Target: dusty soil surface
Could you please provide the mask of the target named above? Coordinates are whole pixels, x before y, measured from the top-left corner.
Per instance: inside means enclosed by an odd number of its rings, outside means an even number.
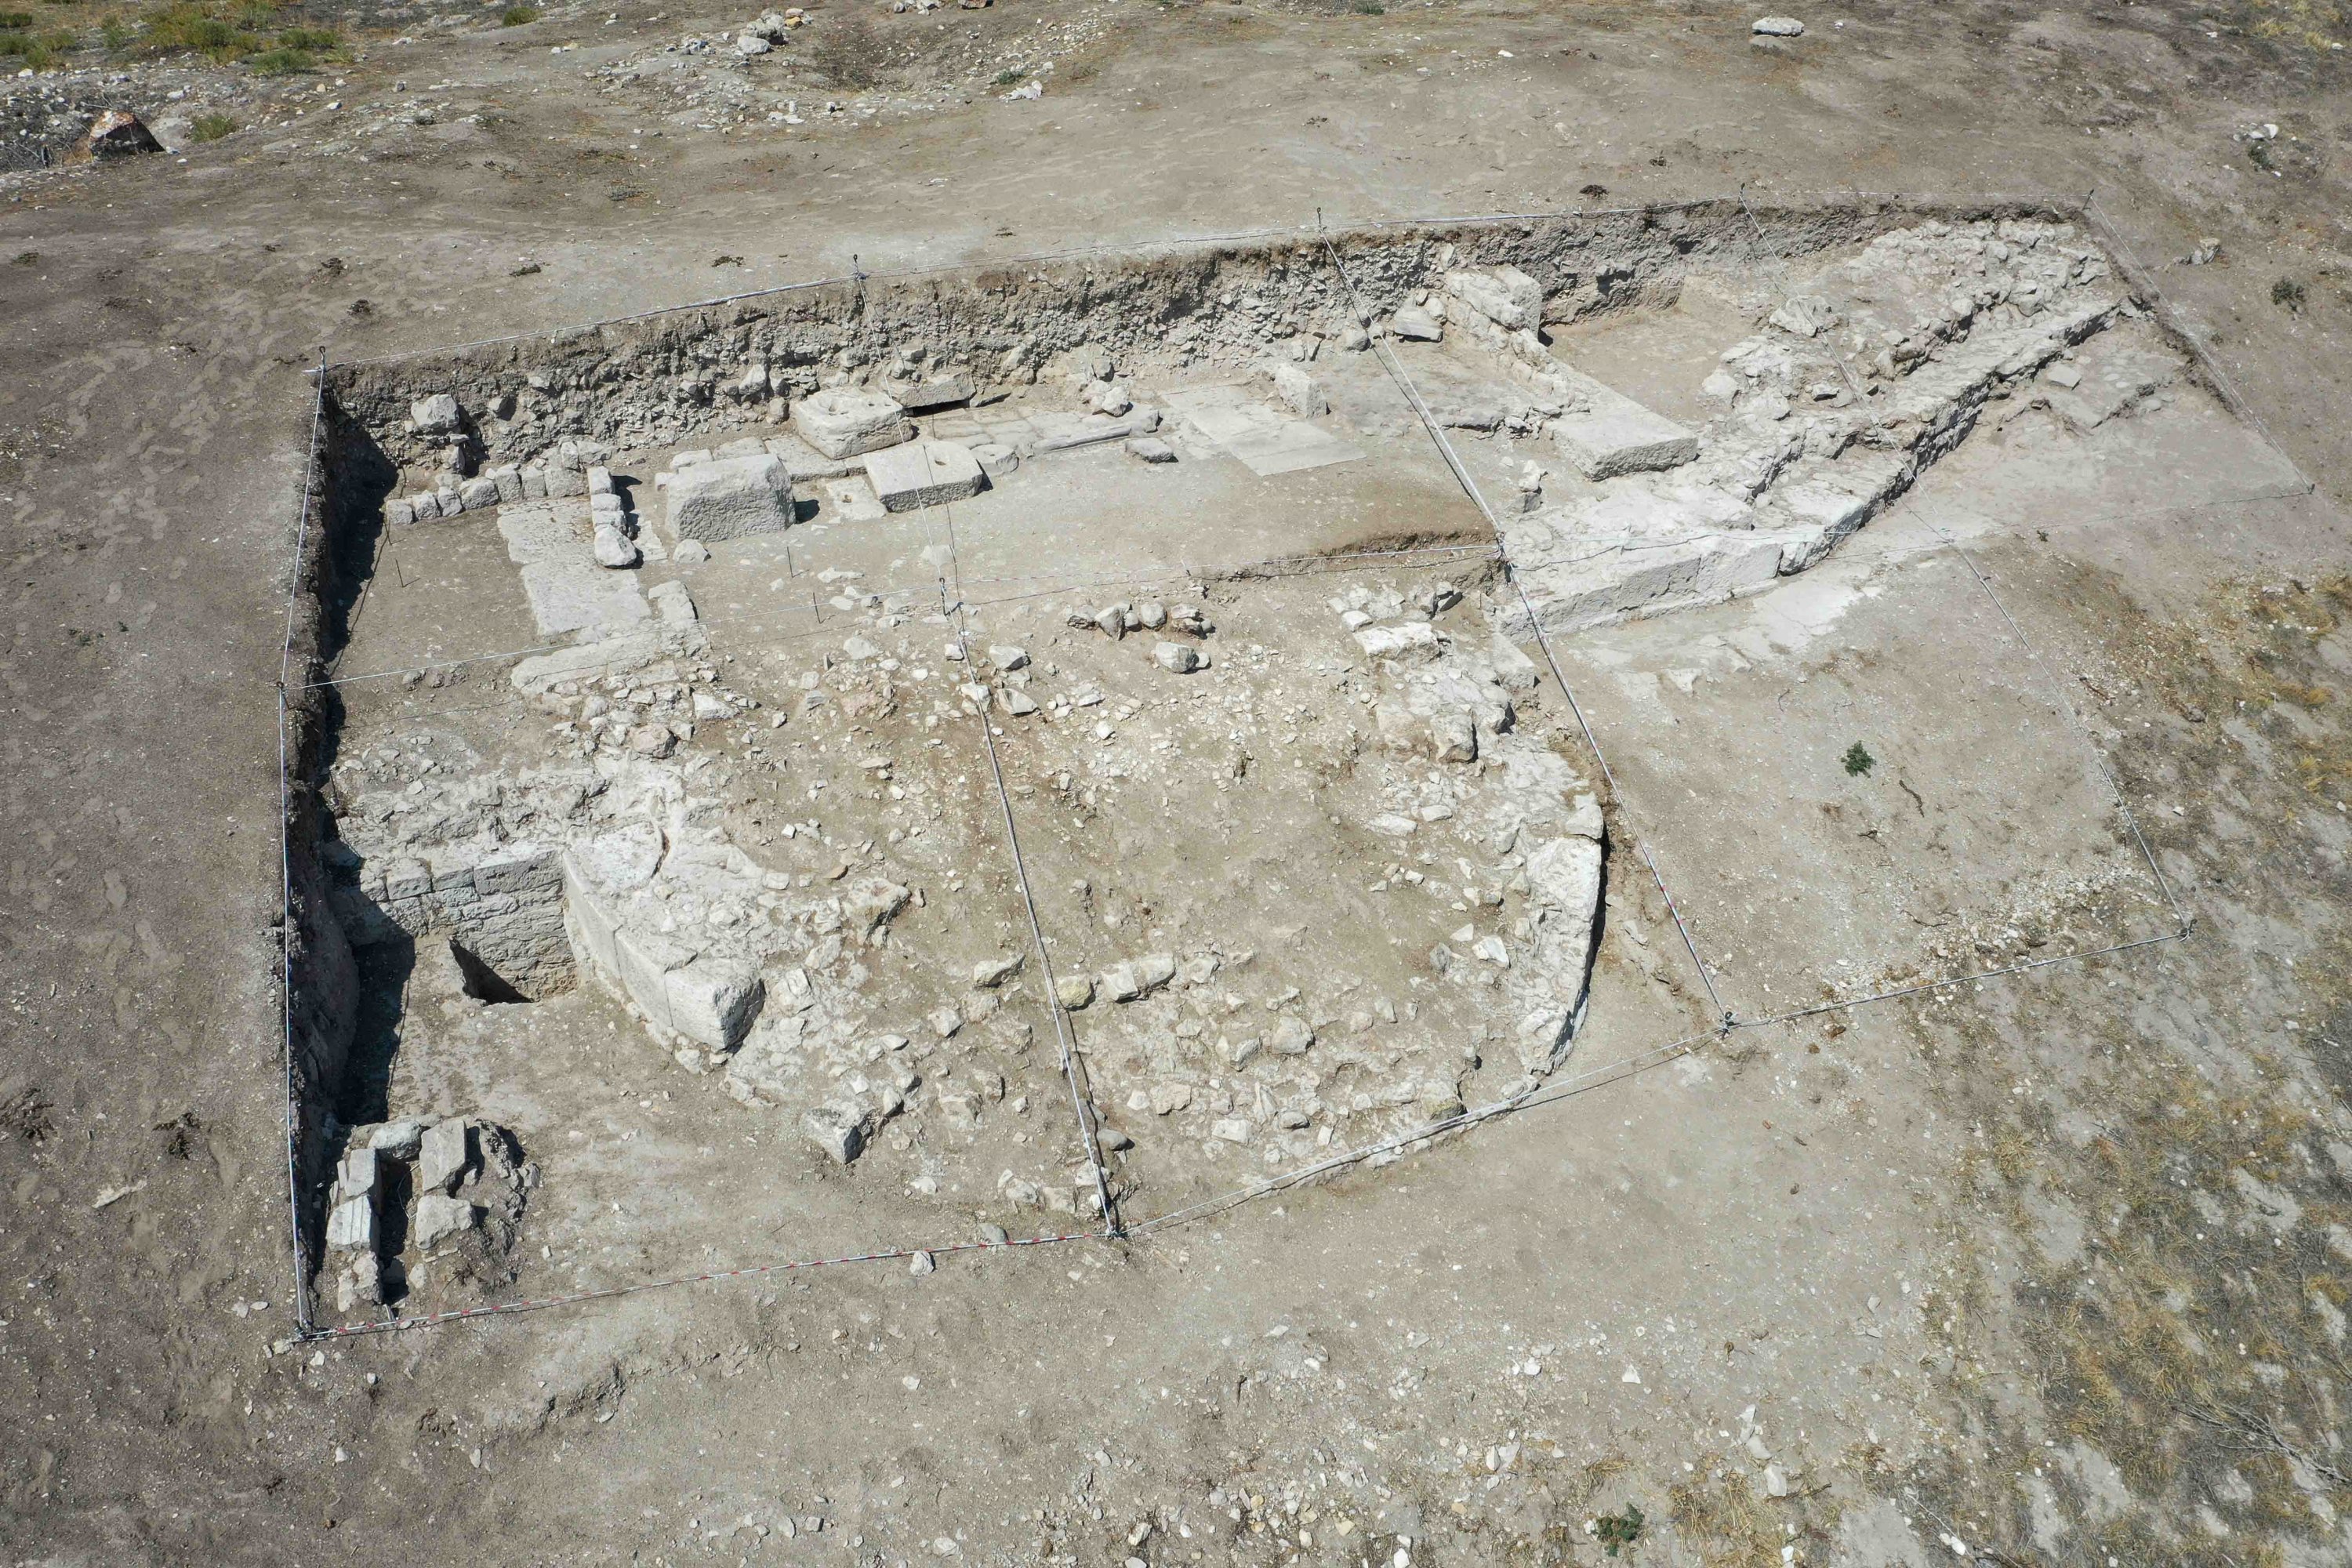
[[[27,1562],[378,1561],[465,1547],[496,1561],[1591,1562],[1628,1533],[1634,1562],[2327,1563],[2347,1551],[2343,1363],[2352,1174],[2346,541],[2345,18],[2329,5],[1822,12],[1796,41],[1753,45],[1738,13],[1003,4],[871,18],[872,28],[1003,28],[1022,62],[930,48],[862,89],[784,45],[739,116],[674,89],[747,15],[561,12],[517,28],[368,30],[330,76],[296,80],[317,110],[158,158],[11,174],[0,232],[0,509],[10,570],[4,804],[8,1019],[0,1038],[0,1543]],[[1645,842],[1740,979],[1807,954],[1813,990],[1937,957],[2037,952],[2146,916],[2055,701],[2079,712],[2196,925],[2184,942],[1764,1029],[1498,1121],[1421,1156],[1144,1238],[740,1280],[399,1336],[292,1349],[275,945],[278,666],[311,363],[573,322],[800,278],[1269,226],[1717,195],[1742,184],[1776,200],[1846,188],[2097,197],[2284,449],[2291,468],[2200,393],[2077,439],[2031,413],[1954,457],[1830,578],[1585,648],[1662,675],[1654,698],[1601,673],[1626,844]],[[1664,910],[1630,860],[1617,868],[1584,1056],[1596,1068],[1687,1032],[1695,984]],[[701,1079],[619,1052],[534,1061],[485,1095],[603,1079],[618,1139]],[[1963,539],[2051,677],[2008,664],[1937,531]],[[802,1255],[781,1235],[742,1237],[719,1264]],[[1698,757],[1650,739],[1664,727],[1727,737]],[[677,1242],[718,1247],[708,1212]]]

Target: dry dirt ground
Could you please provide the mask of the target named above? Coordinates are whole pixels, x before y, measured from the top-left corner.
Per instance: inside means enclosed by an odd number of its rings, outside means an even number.
[[[12,174],[0,229],[0,524],[8,568],[0,833],[7,1008],[0,1040],[0,1544],[21,1562],[551,1562],[1597,1563],[1606,1550],[1659,1563],[2325,1563],[2352,1553],[2345,1300],[2352,1292],[2352,584],[2347,584],[2347,16],[2331,5],[1853,7],[1806,12],[1803,38],[1762,48],[1727,8],[1002,4],[873,21],[1003,29],[1027,69],[1057,54],[1042,99],[998,100],[999,55],[932,49],[873,89],[793,89],[802,122],[731,117],[609,71],[746,17],[629,8],[492,26],[368,30],[305,120],[124,166]],[[1151,1238],[684,1289],[499,1321],[293,1350],[279,1084],[276,708],[285,570],[315,362],[583,321],[797,278],[1312,222],[1713,195],[1744,183],[1774,200],[1846,188],[2098,197],[2313,488],[2202,397],[2067,447],[2036,418],[1972,446],[1791,598],[1783,594],[1580,643],[1624,787],[1614,826],[1693,894],[1734,987],[1844,954],[1884,971],[2072,942],[2074,925],[1972,927],[1969,870],[2038,858],[2147,919],[2099,865],[2062,686],[2197,923],[2185,942],[1766,1030],[1496,1123],[1423,1155]],[[1630,860],[1615,868],[1591,1059],[1635,1053],[1686,1018],[1691,979]],[[1973,806],[1965,853],[1916,838],[1928,809],[2031,791],[2054,835],[2013,836]],[[1941,539],[1961,536],[2047,665],[2020,673]],[[652,1107],[676,1078],[651,1052],[614,1059],[616,1103]],[[1971,740],[2046,726],[2040,774]],[[795,1253],[790,1236],[749,1236],[730,1261]],[[1881,761],[1867,776],[1832,771],[1853,739]]]

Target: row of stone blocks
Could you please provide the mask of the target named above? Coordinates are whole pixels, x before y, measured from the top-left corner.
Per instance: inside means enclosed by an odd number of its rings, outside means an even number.
[[[463,479],[446,479],[436,489],[384,501],[386,521],[398,525],[432,521],[527,500],[562,499],[589,494],[593,488],[593,476],[600,471],[592,458],[558,450],[542,464],[505,465]]]
[[[362,947],[390,938],[395,930],[413,937],[445,934],[526,995],[568,986],[575,968],[563,921],[563,878],[557,854],[551,848],[525,844],[499,846],[481,859],[443,855],[436,863],[412,858],[363,867],[358,883],[337,890],[338,914],[355,942]]]
[[[427,858],[399,858],[362,867],[358,882],[337,889],[338,914],[357,945],[365,946],[389,939],[395,930],[415,937],[446,935],[527,995],[569,984],[583,954],[647,1020],[711,1050],[727,1050],[738,1044],[759,1013],[764,989],[756,964],[702,952],[630,921],[620,901],[608,902],[593,890],[593,882],[552,848],[529,843],[453,847]]]

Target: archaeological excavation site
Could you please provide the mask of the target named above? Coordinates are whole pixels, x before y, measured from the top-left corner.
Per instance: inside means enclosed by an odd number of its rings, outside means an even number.
[[[924,1271],[942,1250],[1162,1227],[1333,1170],[1368,1172],[1601,1074],[1820,1007],[2178,935],[2179,912],[2111,780],[1967,545],[1984,528],[2063,530],[2087,483],[2158,484],[2168,454],[2250,485],[2294,479],[2147,307],[2081,213],[1868,202],[1767,211],[1733,200],[1643,210],[1298,233],[922,276],[855,277],[561,332],[326,367],[286,697],[290,1170],[311,1324],[333,1333],[798,1260],[886,1253]],[[1958,703],[1970,723],[1927,731],[1903,716]],[[1790,682],[1767,656],[1811,647],[1808,677]]]

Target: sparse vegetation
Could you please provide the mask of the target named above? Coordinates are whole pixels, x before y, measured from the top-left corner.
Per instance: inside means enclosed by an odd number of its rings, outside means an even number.
[[[1599,1515],[1595,1521],[1594,1537],[1608,1557],[1617,1558],[1624,1548],[1629,1548],[1640,1540],[1644,1527],[1644,1516],[1637,1505],[1629,1500],[1619,1513]]]
[[[173,0],[148,15],[143,32],[131,41],[157,52],[193,51],[221,64],[244,61],[264,74],[282,74],[312,68],[320,60],[341,51],[341,37],[333,29],[304,26],[276,27],[279,8],[269,0],[242,0],[231,6],[215,0]]]
[[[1860,740],[1851,744],[1842,758],[1843,768],[1849,776],[1866,776],[1875,765],[1876,760]]]
[[[1679,1538],[1696,1550],[1697,1561],[1710,1568],[1742,1568],[1777,1563],[1783,1540],[1781,1522],[1767,1501],[1744,1475],[1732,1473],[1688,1480],[1670,1489],[1670,1517]]]
[[[2340,1041],[2352,1037],[2352,932],[2316,921],[2307,888],[2240,884],[2245,848],[2183,832],[2177,842],[2235,897],[2273,900],[2265,918],[2305,920],[2314,942],[2294,971],[2302,1032],[2220,1032],[2209,1058],[2174,1056],[2130,1013],[2090,1012],[2064,1046],[2076,1105],[2095,1105],[2096,1131],[2084,1141],[2061,1134],[2063,1106],[2016,1095],[2015,1045],[1981,1019],[1960,1026],[1956,1060],[1935,1049],[1957,1113],[1975,1128],[1956,1174],[2041,1255],[2012,1282],[1958,1229],[1959,1268],[1925,1297],[1922,1318],[1948,1346],[1954,1392],[1992,1399],[1996,1358],[2021,1347],[2057,1442],[2112,1464],[2133,1505],[2082,1535],[2085,1558],[2207,1565],[2274,1563],[2325,1535],[2328,1513],[2352,1503],[2352,1480],[2328,1447],[2339,1422],[2330,1393],[2352,1369],[2341,1346],[2348,1292],[2337,1244],[2352,1216],[2339,1160],[2344,1126],[2336,1111],[2352,1080]],[[2352,744],[2331,714],[2332,639],[2352,622],[2352,582],[2341,577],[2228,587],[2202,616],[2150,616],[2086,567],[2064,591],[2068,603],[2109,629],[2100,694],[2121,685],[2183,722],[2126,742],[2118,759],[2126,784],[2158,767],[2224,779],[2239,743],[2220,733],[2219,714],[2277,748],[2277,760],[2229,809],[2266,824],[2257,853],[2293,864],[2297,815],[2352,795]],[[1924,1506],[1956,1520],[2021,1520],[2026,1504],[1981,1465],[1910,1478]],[[2202,1500],[2231,1534],[2169,1534],[2161,1521]],[[2305,1054],[2298,1066],[2274,1049],[2279,1039]]]
[[[22,1088],[0,1098],[0,1137],[21,1138],[31,1142],[42,1142],[53,1129],[49,1103],[33,1088]]]
[[[2305,287],[2297,280],[2282,277],[2273,283],[2270,298],[2273,305],[2294,311],[2300,311],[2305,300]]]
[[[20,31],[0,32],[0,57],[14,57],[21,59],[23,65],[37,70],[47,69],[73,50],[79,42],[79,36],[70,29],[58,28],[37,33]]]
[[[192,123],[192,138],[197,142],[207,142],[222,139],[238,129],[237,122],[227,114],[216,111],[208,111],[195,117]]]
[[[248,63],[251,68],[259,74],[269,75],[295,74],[313,68],[316,63],[313,56],[307,50],[288,47],[279,47],[268,49],[250,57]]]
[[[501,26],[518,26],[527,25],[539,19],[542,13],[535,6],[527,4],[509,5],[500,15]]]

